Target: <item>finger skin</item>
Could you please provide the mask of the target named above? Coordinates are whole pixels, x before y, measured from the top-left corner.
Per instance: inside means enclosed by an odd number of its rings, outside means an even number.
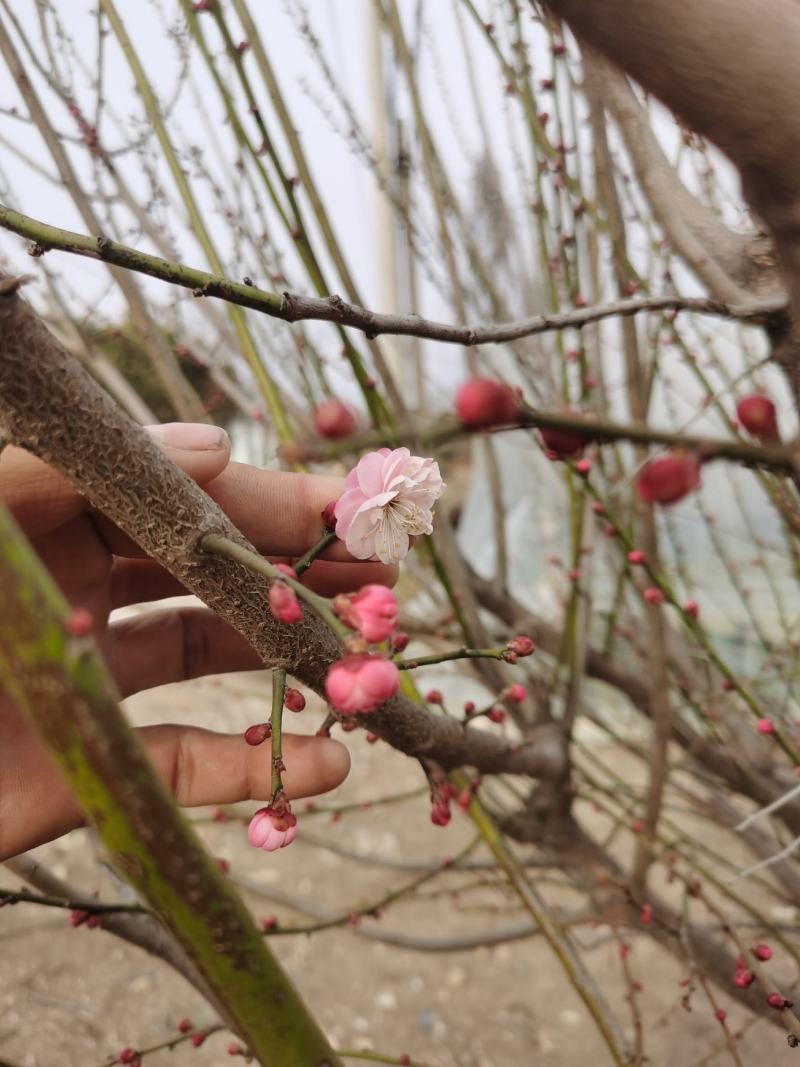
[[[3,451],[0,466],[0,497],[30,539],[40,536],[57,528],[90,508],[88,502],[55,470],[25,450],[9,445]],[[230,459],[230,441],[220,428],[217,447],[202,449],[175,448],[164,440],[159,441],[163,449],[184,471],[201,484],[214,480],[224,469]]]
[[[224,735],[194,727],[161,725],[137,730],[148,751],[154,766],[183,806],[233,803],[249,800],[268,800],[270,793],[270,745],[247,746],[242,734]],[[82,816],[67,784],[40,746],[30,750],[0,805],[0,862],[60,836],[82,825]],[[283,748],[286,770],[282,778],[289,798],[316,795],[336,787],[346,777],[351,762],[347,748],[331,738],[284,735]]]

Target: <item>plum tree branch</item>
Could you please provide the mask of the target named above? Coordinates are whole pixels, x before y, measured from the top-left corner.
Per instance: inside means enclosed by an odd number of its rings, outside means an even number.
[[[56,339],[18,293],[19,279],[0,278],[0,429],[7,438],[53,465],[100,510],[249,641],[267,664],[282,667],[322,696],[329,666],[342,655],[335,634],[313,613],[305,611],[302,623],[281,625],[268,610],[266,580],[238,561],[202,550],[200,543],[206,534],[226,538],[257,558],[255,551],[220,508],[158,448],[154,441],[125,414]],[[515,751],[511,743],[482,731],[463,729],[458,722],[435,716],[405,697],[397,696],[369,716],[369,729],[406,754],[433,759],[445,769],[469,764],[483,773],[519,773],[539,777],[558,773],[563,756],[556,739],[543,728],[528,746]]]
[[[360,330],[369,338],[385,335],[408,336],[467,346],[502,343],[566,328],[578,329],[605,319],[668,310],[682,310],[765,325],[783,312],[784,300],[774,298],[737,306],[713,299],[669,295],[621,300],[609,304],[575,309],[487,326],[456,325],[425,319],[417,315],[382,314],[345,301],[337,295],[315,298],[287,292],[276,293],[165,259],[130,247],[103,236],[93,237],[54,227],[0,204],[0,226],[33,241],[32,253],[37,256],[51,250],[58,250],[123,267],[191,290],[197,298],[212,297],[291,323],[311,320],[331,322]]]

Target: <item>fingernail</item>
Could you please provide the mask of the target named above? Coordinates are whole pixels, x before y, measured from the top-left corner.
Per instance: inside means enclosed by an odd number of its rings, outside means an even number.
[[[145,427],[147,431],[164,445],[177,449],[191,451],[218,450],[224,448],[228,442],[228,436],[224,429],[207,424],[181,423],[176,422]]]

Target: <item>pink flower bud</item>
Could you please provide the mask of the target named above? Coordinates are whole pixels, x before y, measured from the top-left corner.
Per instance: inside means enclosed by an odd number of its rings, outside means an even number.
[[[592,512],[596,515],[601,516],[605,514],[606,510],[605,505],[600,501],[593,501],[591,507]]]
[[[645,925],[651,924],[653,920],[653,906],[649,903],[645,903],[642,907],[640,913],[640,920]]]
[[[193,1047],[200,1047],[205,1041],[207,1037],[207,1033],[203,1031],[198,1031],[192,1035],[190,1042]]]
[[[244,738],[247,744],[256,747],[271,737],[272,729],[270,723],[261,723],[250,726],[244,733]]]
[[[769,718],[763,717],[758,720],[757,725],[758,732],[764,735],[770,735],[774,733],[774,724]]]
[[[451,813],[449,803],[445,800],[440,799],[433,803],[430,816],[432,824],[439,826],[447,826],[451,819]]]
[[[673,450],[667,454],[650,460],[641,471],[636,482],[637,491],[640,497],[647,502],[668,505],[676,502],[700,486],[700,465],[697,458],[683,451]]]
[[[399,1056],[398,1061],[399,1067],[409,1067],[411,1061],[410,1057],[407,1053],[403,1053]]]
[[[269,807],[260,808],[252,818],[249,825],[247,834],[249,843],[254,847],[270,852],[291,844],[297,835],[297,819],[291,812],[287,804],[281,812]]]
[[[769,1006],[777,1010],[784,1010],[793,1006],[793,1002],[776,992],[768,995],[766,999]]]
[[[365,654],[348,656],[334,664],[330,669],[325,684],[326,693],[333,708],[342,714],[369,713],[396,694],[399,687],[399,672],[395,664],[382,656]]]
[[[506,647],[518,656],[523,657],[532,654],[535,648],[534,642],[531,638],[524,635],[519,635],[510,641]]]
[[[499,724],[504,722],[506,718],[506,714],[505,710],[496,706],[490,709],[487,713],[487,717],[491,722]]]
[[[659,589],[655,587],[650,587],[644,590],[644,597],[648,604],[659,605],[664,603],[665,597],[664,593]]]
[[[761,961],[768,961],[773,957],[772,949],[767,944],[761,943],[754,946],[752,950],[754,956]]]
[[[630,829],[635,833],[639,834],[644,832],[645,828],[645,824],[643,820],[639,819],[633,819],[630,824]]]
[[[88,912],[76,909],[69,911],[68,922],[71,927],[77,927],[87,922],[90,916]]]
[[[117,1059],[120,1064],[132,1065],[132,1067],[137,1067],[142,1062],[139,1054],[134,1048],[126,1047],[119,1052]]]
[[[716,1019],[721,1023],[725,1022],[727,1018],[727,1013],[724,1009],[716,1009],[714,1014]]]
[[[472,378],[459,388],[456,398],[456,408],[459,420],[466,426],[473,428],[482,428],[513,423],[519,419],[519,408],[517,399],[510,387],[487,378]]]
[[[233,1056],[237,1056],[246,1054],[244,1048],[235,1042],[231,1042],[227,1047],[228,1055]]]
[[[699,615],[699,606],[696,600],[690,599],[684,606],[684,612],[691,618],[696,620]]]
[[[189,1018],[184,1017],[177,1023],[177,1028],[180,1033],[187,1033],[193,1029],[193,1024]]]
[[[586,476],[590,473],[592,466],[590,459],[583,458],[578,461],[575,466],[576,472],[582,476]]]
[[[352,434],[357,426],[357,421],[351,410],[338,399],[332,398],[321,403],[314,409],[313,418],[315,429],[320,436],[331,439],[336,439],[346,437]]]
[[[632,565],[643,565],[646,561],[646,554],[641,550],[635,549],[628,552],[627,556],[628,562]]]
[[[289,710],[295,712],[302,712],[306,706],[306,701],[304,695],[298,690],[291,687],[287,687],[284,696],[284,706]]]
[[[287,624],[301,622],[303,617],[301,608],[294,590],[281,581],[271,583],[269,590],[269,603],[271,612],[278,621]]]
[[[526,696],[526,691],[525,687],[518,683],[510,686],[504,690],[502,695],[507,699],[518,703],[523,701]]]
[[[737,405],[737,414],[739,422],[752,435],[764,441],[776,441],[780,439],[775,405],[769,397],[759,394],[752,394],[743,398]]]
[[[373,643],[382,642],[389,639],[397,626],[397,601],[392,591],[385,586],[376,584],[364,585],[356,594],[337,596],[333,602],[333,610],[349,627],[360,632],[367,642]]]
[[[440,706],[443,705],[444,701],[443,695],[439,689],[431,689],[425,696],[426,702]]]
[[[268,932],[278,928],[278,921],[277,916],[271,915],[261,919],[260,924],[263,931]]]
[[[391,650],[393,654],[401,653],[406,649],[409,643],[410,639],[408,634],[404,632],[398,631],[391,637]]]
[[[739,988],[747,988],[752,984],[755,979],[755,975],[749,969],[737,969],[734,975],[733,982]]]
[[[84,637],[91,633],[94,625],[94,620],[91,612],[84,608],[75,608],[68,617],[65,622],[65,628],[67,633],[73,637]]]

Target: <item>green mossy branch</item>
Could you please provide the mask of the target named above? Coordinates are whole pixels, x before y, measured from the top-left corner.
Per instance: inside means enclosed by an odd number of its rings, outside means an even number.
[[[141,743],[119,709],[115,688],[102,659],[90,638],[69,636],[66,628],[70,608],[7,511],[0,508],[0,677],[6,690],[31,723],[70,784],[89,821],[94,825],[114,864],[174,936],[218,998],[231,1028],[243,1039],[261,1064],[278,1067],[334,1067],[340,1063],[287,977],[264,944],[245,907],[178,810],[166,786],[154,770]]]

